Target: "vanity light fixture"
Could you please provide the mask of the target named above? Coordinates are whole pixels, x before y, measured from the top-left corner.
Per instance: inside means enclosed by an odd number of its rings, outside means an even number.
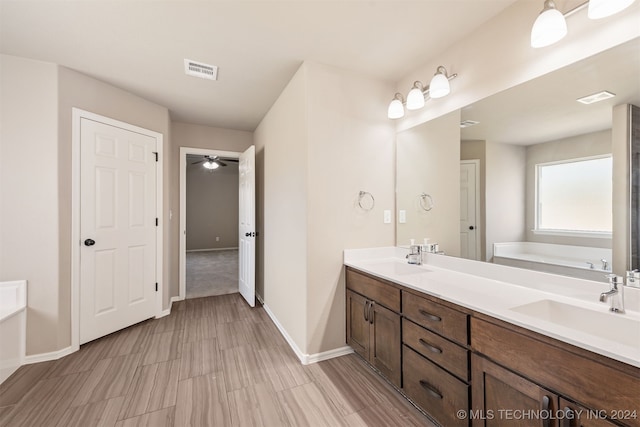
[[[403,103],[405,102],[403,96],[399,93],[394,94],[394,98],[389,105],[388,110],[388,118],[392,119],[396,119],[404,117],[404,108]]]
[[[607,17],[617,13],[625,9],[631,5],[636,0],[590,0],[588,8],[588,17],[591,19],[599,19]]]
[[[531,33],[531,47],[538,48],[548,46],[557,42],[566,36],[567,32],[567,27],[565,17],[557,8],[553,0],[545,0],[543,9],[538,16],[533,25]]]
[[[423,83],[419,81],[415,81],[407,96],[406,103],[402,93],[396,93],[388,108],[388,118],[393,119],[403,118],[404,114],[404,106],[406,105],[407,110],[416,110],[424,107],[426,99],[430,98],[434,99],[444,97],[450,93],[450,85],[449,81],[457,77],[457,74],[448,75],[447,71],[444,66],[438,66],[435,74],[431,80],[430,85],[425,87]]]
[[[539,48],[551,45],[557,42],[566,36],[567,30],[566,17],[571,15],[588,6],[588,17],[591,19],[598,19],[610,16],[623,10],[633,4],[635,0],[588,0],[563,14],[557,9],[553,0],[545,0],[543,8],[533,25],[531,33],[531,46],[534,48]]]

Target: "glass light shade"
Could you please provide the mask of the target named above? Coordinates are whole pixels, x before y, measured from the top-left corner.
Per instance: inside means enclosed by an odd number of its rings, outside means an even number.
[[[546,8],[539,15],[534,23],[531,33],[531,46],[534,48],[539,48],[551,45],[557,42],[566,36],[567,30],[566,20],[561,12],[554,8]]]
[[[429,96],[434,99],[438,98],[442,98],[450,93],[450,86],[448,78],[442,73],[437,73],[432,77],[429,87]]]
[[[417,87],[413,87],[407,95],[406,106],[408,110],[416,110],[424,107],[425,103],[424,95],[421,89]]]
[[[388,112],[388,118],[392,119],[396,119],[400,118],[404,116],[404,108],[401,100],[397,99],[393,99],[389,105]]]
[[[588,7],[588,17],[591,19],[599,19],[607,17],[617,13],[623,10],[631,5],[636,0],[590,0]]]
[[[211,170],[216,169],[219,167],[219,164],[215,162],[209,161],[208,161],[203,164],[203,166],[206,168]]]

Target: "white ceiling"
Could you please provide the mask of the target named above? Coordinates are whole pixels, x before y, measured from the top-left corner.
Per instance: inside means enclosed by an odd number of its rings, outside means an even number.
[[[560,139],[612,128],[612,109],[615,105],[630,103],[640,106],[640,38],[628,42],[569,66],[489,97],[463,109],[461,113],[462,119],[480,121],[478,125],[461,129],[462,140],[483,140],[500,143],[527,145]],[[614,93],[616,97],[589,105],[578,103],[576,99],[605,90]]]
[[[250,131],[254,129],[303,61],[310,60],[351,70],[394,82],[416,69],[511,4],[516,0],[393,0],[377,1],[355,0],[222,1],[158,0],[11,1],[1,0],[0,5],[0,52],[59,64],[100,79],[169,108],[173,120]],[[185,76],[183,58],[219,66],[219,80],[214,82]]]

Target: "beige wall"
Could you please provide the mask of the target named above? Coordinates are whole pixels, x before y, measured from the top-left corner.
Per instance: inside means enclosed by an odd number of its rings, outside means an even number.
[[[169,257],[167,264],[170,265],[169,296],[174,297],[179,296],[179,282],[180,196],[180,147],[185,147],[238,152],[243,152],[253,144],[253,133],[251,132],[220,128],[180,122],[171,122],[171,140],[170,149],[167,157],[171,167],[165,189],[169,192],[170,200],[168,197],[169,209],[173,215],[169,225],[170,229],[169,234],[170,238]]]
[[[485,252],[487,261],[491,261],[493,256],[493,243],[501,242],[524,241],[525,235],[524,227],[525,223],[525,183],[526,147],[514,145],[486,142],[486,243]]]
[[[309,243],[307,234],[308,178],[307,166],[308,150],[308,115],[306,77],[307,66],[303,65],[296,73],[254,132],[257,157],[263,159],[257,170],[256,180],[264,182],[258,206],[262,205],[258,217],[257,229],[260,234],[258,241],[262,241],[262,247],[258,247],[258,263],[263,266],[263,272],[257,274],[257,292],[299,348],[304,350],[307,337],[307,251]]]
[[[314,63],[305,63],[307,72],[308,150],[307,159],[308,181],[306,190],[308,207],[307,220],[307,341],[305,350],[309,355],[345,346],[345,290],[343,266],[343,250],[349,248],[392,246],[394,241],[394,226],[383,222],[383,209],[394,210],[394,125],[385,117],[389,94],[393,91],[392,84],[363,75]],[[375,208],[365,213],[356,206],[359,190],[369,191],[375,198]],[[270,147],[267,146],[267,159],[271,158]]]
[[[406,210],[407,222],[403,224],[397,223],[397,244],[403,246],[409,245],[411,238],[418,243],[422,243],[424,238],[429,238],[431,243],[438,243],[441,251],[452,256],[460,256],[460,250],[460,110],[451,113],[397,134],[397,210]],[[418,196],[424,192],[432,196],[434,205],[431,211],[425,211],[420,207]]]
[[[525,227],[526,241],[581,246],[611,248],[611,239],[557,236],[547,236],[533,233],[535,217],[535,172],[536,164],[602,155],[612,153],[611,129],[600,132],[596,132],[528,146],[526,154],[526,222]]]
[[[466,141],[461,141],[461,145],[460,160],[479,160],[480,166],[480,186],[480,202],[479,225],[478,229],[480,238],[481,252],[480,260],[486,260],[486,175],[486,141],[480,140],[468,140]]]
[[[238,248],[239,188],[238,163],[233,162],[227,162],[227,166],[212,170],[204,168],[201,163],[196,165],[188,164],[186,172],[186,226],[187,230],[186,249],[191,250],[234,248]]]
[[[41,353],[56,350],[69,345],[69,323],[60,322],[61,317],[68,319],[70,315],[61,313],[61,299],[64,295],[60,288],[69,284],[61,281],[60,266],[62,256],[59,252],[59,206],[66,201],[58,198],[58,82],[58,70],[57,65],[3,55],[0,58],[0,115],[1,119],[0,134],[0,280],[28,279],[27,340],[27,354]]]

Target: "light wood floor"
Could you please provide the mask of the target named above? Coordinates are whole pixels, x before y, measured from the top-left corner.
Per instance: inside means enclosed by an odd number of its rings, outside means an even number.
[[[171,315],[161,319],[147,321],[85,345],[78,352],[55,361],[23,366],[0,387],[0,426],[153,426],[433,426],[430,422],[373,372],[354,354],[307,366],[300,363],[262,308],[250,309],[237,294],[220,296],[188,300],[174,304]]]

